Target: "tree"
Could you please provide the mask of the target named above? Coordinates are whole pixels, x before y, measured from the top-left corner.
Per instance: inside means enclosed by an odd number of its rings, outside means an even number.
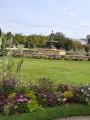
[[[29,43],[30,42],[26,41],[25,46],[25,48],[29,48]]]
[[[62,48],[66,50],[68,50],[72,49],[73,45],[73,44],[72,40],[66,37],[62,32],[59,32],[55,34],[54,37],[55,40],[58,41],[55,45],[57,49],[61,49]]]
[[[89,52],[89,46],[85,45],[84,46],[84,50],[87,52]]]
[[[9,38],[10,40],[12,36],[13,36],[11,32],[8,32],[6,35],[8,41]]]
[[[72,40],[68,39],[65,44],[65,50],[70,51],[71,48],[72,50],[73,44]]]
[[[79,50],[83,48],[83,44],[82,46],[81,42],[77,41],[73,41],[73,50],[76,51],[78,49]]]

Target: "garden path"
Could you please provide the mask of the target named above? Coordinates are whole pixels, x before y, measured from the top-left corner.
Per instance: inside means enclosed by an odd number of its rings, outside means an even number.
[[[90,116],[74,116],[72,117],[60,118],[54,120],[90,120]]]

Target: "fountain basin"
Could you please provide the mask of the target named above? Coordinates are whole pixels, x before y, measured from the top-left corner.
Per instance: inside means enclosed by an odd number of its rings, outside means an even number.
[[[66,51],[64,50],[51,49],[46,49],[38,48],[38,53],[40,54],[53,55],[66,55]]]

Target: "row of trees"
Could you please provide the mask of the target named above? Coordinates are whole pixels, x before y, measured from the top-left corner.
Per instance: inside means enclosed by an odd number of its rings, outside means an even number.
[[[5,35],[7,39],[7,41],[11,39],[12,37],[13,41],[13,44],[19,44],[17,43],[22,44],[25,46],[23,47],[30,48],[36,48],[34,47],[41,48],[48,48],[49,46],[48,41],[52,40],[51,39],[51,34],[47,36],[41,35],[36,35],[36,34],[25,36],[27,35],[17,34],[14,35],[10,32],[6,33]],[[54,40],[59,42],[55,43],[55,47],[58,49],[64,49],[68,51],[72,49],[75,51],[78,50],[82,49],[86,51],[90,50],[88,49],[90,48],[86,45],[82,45],[79,41],[73,41],[69,38],[66,37],[63,33],[59,32],[58,32],[54,34]]]

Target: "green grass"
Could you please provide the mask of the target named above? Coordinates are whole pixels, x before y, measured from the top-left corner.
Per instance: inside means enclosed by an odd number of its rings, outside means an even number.
[[[34,81],[40,78],[49,78],[57,83],[62,83],[70,85],[70,84],[75,85],[82,84],[80,83],[85,84],[90,83],[90,62],[88,61],[68,61],[52,60],[34,59],[25,59],[25,60],[22,66],[21,73],[24,82],[27,81],[27,82]],[[61,106],[49,109],[46,109],[42,111],[30,113],[25,113],[13,116],[5,116],[1,114],[0,115],[0,120],[34,120],[52,120],[56,118],[69,116],[90,115],[90,106],[80,105],[82,106]],[[15,59],[16,63],[17,63],[19,59]],[[15,67],[13,69],[15,72]]]
[[[90,106],[83,105],[85,106],[82,105],[80,106],[63,106],[55,107],[50,109],[46,109],[42,111],[30,113],[25,113],[13,116],[5,116],[0,114],[0,120],[52,120],[56,118],[58,118],[70,116],[77,116],[86,115],[90,115]]]
[[[67,61],[53,60],[31,59],[25,59],[25,60],[22,66],[21,73],[22,77],[24,81],[34,81],[40,78],[48,78],[56,82],[57,83],[62,83],[70,85],[70,84],[75,85],[82,84],[86,84],[90,83],[90,62],[88,61]],[[17,59],[16,60],[17,62]]]

